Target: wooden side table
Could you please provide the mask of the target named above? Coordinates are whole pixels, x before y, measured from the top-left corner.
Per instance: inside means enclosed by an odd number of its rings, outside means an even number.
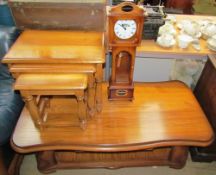
[[[21,153],[29,153],[36,152],[37,156],[38,167],[40,171],[46,173],[65,168],[94,168],[98,167],[113,168],[140,166],[167,165],[174,168],[182,168],[187,160],[188,146],[206,146],[213,142],[213,132],[201,108],[193,95],[192,91],[182,83],[177,81],[172,82],[156,83],[143,83],[135,84],[135,95],[134,101],[109,101],[107,95],[107,84],[103,84],[102,91],[103,108],[102,112],[97,114],[96,119],[89,120],[87,129],[83,131],[78,128],[69,127],[65,128],[50,128],[43,130],[38,130],[34,125],[26,109],[24,109],[18,122],[11,140],[12,145],[15,150]],[[51,106],[55,107],[55,104],[63,104],[65,113],[73,113],[69,103],[62,98],[57,101],[51,101]]]
[[[79,118],[80,127],[84,130],[87,126],[87,104],[85,98],[89,99],[87,98],[92,95],[90,94],[87,95],[87,75],[83,74],[21,74],[16,80],[14,87],[15,90],[19,90],[25,102],[31,117],[33,119],[34,123],[37,128],[42,129],[45,127],[59,127],[59,125],[53,125],[47,126],[47,121],[49,117],[49,111],[52,110],[49,105],[50,99],[56,96],[65,96],[65,98],[73,98],[70,96],[74,96],[77,102],[76,106],[71,106],[71,108],[77,108],[76,116]],[[58,117],[61,121],[61,112]],[[67,116],[70,118],[72,116]]]

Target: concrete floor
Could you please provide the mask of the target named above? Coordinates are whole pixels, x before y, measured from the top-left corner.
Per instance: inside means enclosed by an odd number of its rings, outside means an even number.
[[[170,167],[148,167],[128,168],[124,168],[115,170],[101,169],[80,169],[62,170],[58,170],[57,172],[50,174],[53,175],[87,175],[85,174],[92,175],[174,175],[215,175],[216,173],[216,162],[208,163],[202,163],[192,162],[189,156],[186,166],[182,169],[178,170],[169,168]],[[20,175],[43,175],[37,170],[37,166],[35,158],[33,155],[29,155],[25,156],[24,161],[21,167],[21,170]]]

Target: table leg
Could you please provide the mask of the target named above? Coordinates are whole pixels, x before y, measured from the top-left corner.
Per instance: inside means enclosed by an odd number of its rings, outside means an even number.
[[[39,152],[36,154],[38,167],[39,171],[41,171],[43,173],[51,173],[56,171],[51,168],[52,167],[53,167],[57,164],[55,156],[55,152],[53,151],[42,151],[44,152]]]
[[[35,100],[34,97],[27,92],[25,91],[21,91],[21,94],[26,104],[27,109],[28,109],[33,120],[36,127],[42,128],[42,124],[43,122],[41,118],[40,113]]]
[[[184,167],[185,164],[188,156],[188,147],[184,146],[173,146],[171,152],[170,151],[170,155],[169,159],[171,163],[170,167],[172,168],[179,169],[183,167]]]
[[[87,121],[86,114],[86,105],[84,101],[84,92],[79,92],[75,93],[75,94],[77,98],[78,108],[78,117],[80,121],[80,125],[83,130],[84,128],[85,130]]]
[[[103,71],[102,64],[97,64],[96,71],[96,108],[98,112],[101,112],[102,110],[102,83]]]
[[[89,114],[92,118],[95,114],[95,85],[96,87],[94,78],[93,74],[91,74],[87,77],[89,78],[88,83],[88,98],[87,96],[88,111]]]

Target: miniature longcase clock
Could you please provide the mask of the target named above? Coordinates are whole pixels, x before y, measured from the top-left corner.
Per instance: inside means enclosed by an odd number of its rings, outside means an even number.
[[[109,24],[108,33],[109,47],[111,48],[112,54],[112,69],[111,76],[109,81],[108,94],[108,98],[111,100],[133,100],[133,90],[134,92],[133,79],[134,65],[135,59],[136,47],[140,44],[143,26],[144,18],[144,10],[138,6],[133,3],[128,2],[124,2],[110,9],[108,16],[108,26]]]

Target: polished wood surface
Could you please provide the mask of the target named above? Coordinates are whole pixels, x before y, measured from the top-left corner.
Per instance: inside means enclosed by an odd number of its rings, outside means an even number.
[[[34,90],[51,90],[49,91],[56,90],[77,90],[82,89],[82,90],[87,88],[87,76],[84,74],[25,74],[21,75],[16,79],[15,86],[14,85],[15,90],[29,90],[27,91]]]
[[[214,134],[216,134],[216,83],[216,55],[209,55],[209,58],[207,62],[199,80],[195,88],[194,92],[196,97],[198,101],[202,107],[214,131]],[[197,161],[205,162],[206,161],[216,161],[216,141],[214,140],[212,144],[207,147],[204,148],[198,147],[191,148],[192,160]]]
[[[148,54],[148,57],[154,57],[173,58],[177,57],[180,58],[184,58],[184,56],[187,56],[187,58],[190,58],[194,56],[198,58],[203,58],[203,57],[207,58],[207,54],[211,54],[216,53],[216,52],[212,51],[213,50],[208,49],[206,41],[202,37],[200,40],[201,49],[200,51],[196,51],[191,44],[187,49],[183,49],[179,48],[177,42],[176,45],[170,48],[164,48],[156,44],[154,40],[143,40],[140,47],[139,45],[137,48],[137,55],[142,56],[144,56]],[[176,18],[177,22],[182,20],[185,19],[189,19],[198,21],[204,19],[210,19],[214,21],[216,21],[216,17],[214,16],[208,16],[190,15],[174,15]],[[168,56],[171,55],[171,57]]]
[[[11,140],[14,149],[19,152],[25,153],[37,151],[52,150],[73,150],[103,152],[133,151],[137,150],[168,146],[208,146],[213,140],[213,132],[201,108],[193,95],[192,91],[183,84],[175,81],[174,82],[154,83],[144,83],[135,85],[135,97],[134,101],[108,101],[107,96],[107,84],[103,84],[103,109],[101,113],[97,115],[95,119],[89,121],[88,126],[84,131],[77,127],[66,127],[62,129],[58,128],[48,128],[41,131],[35,127],[26,109],[22,112]],[[75,108],[71,108],[72,101],[65,102],[62,100],[53,105],[54,112],[62,111],[61,115],[62,119],[72,113]],[[57,103],[64,107],[57,107]]]
[[[90,32],[72,31],[74,32],[66,31],[61,31],[25,30],[17,40],[9,51],[5,56],[3,60],[4,63],[37,63],[41,64],[48,63],[104,63],[105,59],[104,50],[104,40],[102,32]]]
[[[25,65],[27,64],[18,64],[14,65],[14,64],[10,66],[10,72],[16,76],[14,77],[18,77],[16,75],[22,74],[25,73],[38,73],[36,74],[43,73],[51,73],[49,72],[56,73],[80,73],[93,74],[96,72],[96,68],[94,65],[82,64],[74,65],[73,63],[72,65],[68,64],[32,64],[28,64],[28,66]]]

